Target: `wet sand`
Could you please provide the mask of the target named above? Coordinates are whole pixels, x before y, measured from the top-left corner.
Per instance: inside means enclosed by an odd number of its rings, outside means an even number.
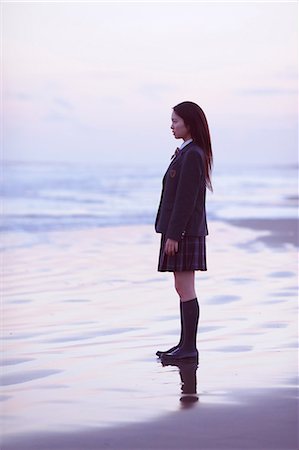
[[[179,334],[178,301],[173,290],[172,274],[156,272],[159,238],[150,226],[104,228],[64,233],[52,233],[45,242],[8,250],[3,254],[4,268],[3,334],[5,339],[1,397],[2,429],[1,450],[51,449],[66,450],[116,449],[225,449],[286,450],[298,448],[297,431],[298,420],[296,403],[298,331],[297,318],[297,248],[287,239],[278,238],[272,243],[276,233],[269,223],[258,229],[249,222],[246,227],[220,222],[211,222],[208,240],[208,272],[196,274],[198,296],[201,306],[201,316],[198,336],[199,365],[163,366],[155,356],[155,351],[175,344]]]
[[[242,219],[228,220],[228,222],[235,226],[248,228],[250,229],[266,231],[269,233],[265,234],[256,236],[254,241],[260,241],[277,248],[282,246],[285,244],[291,244],[298,247],[299,243],[299,235],[298,220],[290,218],[281,218],[277,219]]]

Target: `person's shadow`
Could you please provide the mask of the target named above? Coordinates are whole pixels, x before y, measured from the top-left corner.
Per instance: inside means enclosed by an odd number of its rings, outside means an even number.
[[[180,401],[183,408],[187,408],[191,407],[198,401],[197,386],[197,376],[196,374],[198,366],[198,358],[191,358],[193,359],[180,360],[170,362],[162,359],[161,363],[163,367],[169,366],[173,366],[178,367],[181,381],[181,394]]]

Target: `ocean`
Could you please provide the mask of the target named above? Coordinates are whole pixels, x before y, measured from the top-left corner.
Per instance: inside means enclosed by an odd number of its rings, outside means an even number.
[[[2,211],[1,233],[4,237],[1,247],[22,246],[36,239],[41,240],[53,231],[63,231],[108,226],[146,224],[153,224],[159,201],[162,177],[167,167],[156,164],[152,166],[146,165],[133,166],[129,165],[63,163],[17,162],[5,162],[3,166]],[[297,218],[298,197],[297,166],[240,167],[226,166],[216,168],[213,174],[214,192],[207,195],[207,208],[208,220]]]

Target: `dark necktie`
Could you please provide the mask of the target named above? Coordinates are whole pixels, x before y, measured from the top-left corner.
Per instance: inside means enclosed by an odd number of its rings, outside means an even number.
[[[171,158],[172,161],[178,154],[179,154],[180,150],[181,149],[177,148],[176,149],[174,153]]]

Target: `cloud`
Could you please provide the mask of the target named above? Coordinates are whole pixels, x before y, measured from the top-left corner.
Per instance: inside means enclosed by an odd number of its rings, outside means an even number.
[[[296,66],[294,66],[286,67],[278,71],[277,72],[277,76],[278,78],[288,82],[290,81],[294,81],[296,84],[297,86],[298,78],[298,67],[297,69],[298,63],[298,58],[296,54]]]
[[[170,92],[175,90],[175,87],[170,84],[162,83],[145,83],[140,87],[139,91],[144,95],[150,98],[154,98],[156,99],[161,98],[162,95],[166,93],[166,94]]]
[[[43,117],[43,119],[47,122],[59,122],[72,121],[73,117],[72,111],[74,110],[74,107],[72,103],[62,97],[53,97],[51,102],[52,104],[48,111]]]
[[[20,92],[14,91],[10,92],[9,91],[6,95],[7,99],[11,100],[15,100],[19,101],[24,102],[32,101],[34,98],[35,97],[31,94],[24,92],[18,91]]]
[[[84,72],[84,75],[91,78],[92,79],[101,80],[105,80],[103,81],[114,79],[118,80],[119,79],[123,79],[126,74],[124,70],[116,69],[109,69],[95,68],[91,68]]]
[[[47,122],[62,122],[69,121],[70,119],[70,117],[64,114],[60,113],[56,111],[50,111],[45,115],[44,114],[43,119]]]
[[[250,88],[246,89],[241,89],[237,90],[237,94],[240,95],[246,95],[265,96],[288,95],[295,95],[298,93],[297,89],[289,88]]]
[[[73,104],[67,100],[61,97],[56,97],[52,99],[55,105],[64,110],[73,110],[74,108]]]

